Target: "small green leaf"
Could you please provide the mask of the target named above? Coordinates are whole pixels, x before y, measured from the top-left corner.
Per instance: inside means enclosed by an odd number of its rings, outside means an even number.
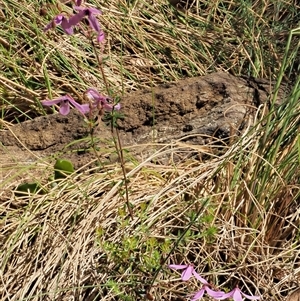
[[[55,170],[54,175],[55,180],[59,179],[63,179],[74,172],[74,167],[72,163],[70,161],[62,159],[58,159],[55,164],[54,167]]]
[[[25,183],[18,185],[16,189],[15,194],[17,196],[21,196],[27,194],[45,194],[45,192],[40,185],[41,184],[35,183]]]

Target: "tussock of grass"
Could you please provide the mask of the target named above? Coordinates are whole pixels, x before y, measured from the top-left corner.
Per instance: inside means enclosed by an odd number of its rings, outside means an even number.
[[[101,3],[92,3],[103,10],[101,22],[107,35],[107,43],[103,57],[106,63],[105,72],[114,94],[122,94],[130,91],[192,76],[203,75],[209,72],[221,70],[230,72],[236,75],[249,75],[259,77],[274,77],[278,72],[283,57],[288,31],[297,25],[299,7],[292,1],[283,2],[279,1],[233,2],[225,3],[221,1],[206,2],[194,1],[189,9],[183,12],[177,10],[166,1],[153,2],[141,0],[139,1],[112,1]],[[1,83],[0,87],[1,103],[7,117],[18,107],[22,114],[29,110],[41,113],[38,104],[41,99],[65,93],[79,93],[91,86],[95,86],[104,92],[105,88],[98,69],[95,56],[88,40],[79,32],[74,36],[63,35],[61,29],[44,34],[41,29],[59,12],[59,7],[53,3],[41,5],[37,2],[26,2],[10,0],[2,4],[0,32],[0,73]],[[297,38],[292,39],[291,55],[298,63],[291,65],[289,77],[294,79],[299,63],[297,56]],[[72,13],[71,6],[59,5],[66,12]]]

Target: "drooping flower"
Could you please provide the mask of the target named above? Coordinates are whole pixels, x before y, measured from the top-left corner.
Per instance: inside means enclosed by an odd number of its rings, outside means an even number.
[[[237,287],[228,293],[224,293],[222,297],[218,299],[223,300],[228,298],[232,298],[235,301],[242,301],[244,297],[251,300],[257,300],[261,298],[258,296],[254,296],[248,295],[244,293]]]
[[[119,103],[115,105],[108,102],[113,100],[112,99],[108,97],[106,97],[100,94],[97,90],[93,88],[89,88],[86,92],[87,97],[92,101],[92,105],[94,108],[98,107],[96,108],[100,107],[107,111],[118,110],[120,110],[121,106],[120,103]]]
[[[61,14],[60,14],[56,16],[50,23],[45,26],[44,31],[45,32],[49,30],[50,29],[54,28],[59,25],[61,25],[62,29],[69,35],[72,35],[73,33],[73,28],[71,24],[70,23],[68,18]]]
[[[97,32],[97,41],[100,43],[104,41],[105,36],[103,31],[96,17],[96,15],[102,14],[102,12],[95,8],[88,8],[80,6],[82,2],[81,0],[76,0],[74,9],[78,12],[69,18],[66,17],[62,14],[57,15],[50,23],[45,26],[44,31],[48,31],[49,29],[54,28],[60,24],[62,28],[69,36],[73,34],[74,30],[73,28],[79,24],[86,16],[89,23],[90,28]]]
[[[224,295],[225,293],[222,291],[214,291],[207,286],[208,285],[203,285],[201,289],[197,292],[195,294],[192,298],[191,301],[193,301],[200,300],[203,296],[205,292],[210,296],[216,299],[221,299]]]
[[[40,103],[45,106],[51,106],[56,104],[60,106],[59,112],[63,115],[68,115],[70,111],[70,104],[72,105],[79,111],[83,114],[85,114],[89,112],[89,107],[87,106],[81,105],[74,100],[71,96],[67,95],[65,95],[52,100],[45,100]]]
[[[194,269],[193,265],[181,265],[171,264],[167,266],[172,269],[179,270],[183,269],[183,271],[181,275],[181,279],[184,281],[190,280],[189,279],[193,276],[192,275],[202,283],[204,284],[208,284],[208,282],[197,273]]]
[[[97,41],[103,41],[104,39],[104,34],[98,21],[96,17],[96,15],[102,14],[103,13],[99,10],[95,8],[88,8],[79,6],[75,6],[74,8],[77,12],[76,14],[72,16],[69,20],[69,22],[71,26],[75,26],[79,24],[85,17],[87,17],[89,24],[89,25],[94,31],[98,33]]]

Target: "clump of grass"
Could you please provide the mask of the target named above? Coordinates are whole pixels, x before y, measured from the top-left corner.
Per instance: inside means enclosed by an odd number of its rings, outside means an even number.
[[[247,1],[233,1],[226,3],[217,0],[208,2],[196,0],[191,2],[191,7],[183,12],[176,9],[166,1],[153,2],[142,0],[138,1],[112,1],[94,4],[102,9],[103,13],[101,20],[104,30],[108,34],[106,51],[104,55],[105,71],[110,87],[114,89],[116,95],[186,77],[201,75],[215,71],[228,71],[236,75],[245,75],[272,78],[276,77],[283,57],[288,31],[297,25],[297,5],[292,1],[258,1],[254,3]],[[39,2],[24,3],[12,0],[4,2],[1,8],[0,47],[0,77],[1,81],[0,92],[3,115],[7,120],[16,115],[23,115],[23,118],[30,118],[30,115],[43,114],[38,103],[47,96],[51,98],[58,94],[79,93],[92,86],[104,91],[105,87],[97,66],[97,60],[88,39],[83,38],[80,32],[68,38],[58,30],[46,35],[41,31],[44,26],[59,10],[55,2],[41,6]],[[292,37],[290,53],[296,64],[288,63],[291,68],[286,78],[294,79],[298,72],[297,39]],[[71,13],[71,7],[68,3],[61,8]]]

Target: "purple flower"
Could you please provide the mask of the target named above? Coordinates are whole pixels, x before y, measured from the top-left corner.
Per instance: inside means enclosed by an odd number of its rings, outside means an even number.
[[[221,299],[224,295],[225,293],[222,291],[214,291],[210,289],[207,285],[203,285],[200,291],[199,291],[192,297],[191,301],[195,301],[201,299],[203,296],[205,292],[210,296],[216,299]]]
[[[87,17],[89,22],[89,26],[95,31],[99,34],[101,33],[102,35],[102,31],[99,23],[96,17],[96,15],[101,14],[103,13],[99,10],[94,8],[86,8],[78,6],[75,6],[74,9],[79,12],[77,13],[69,19],[69,24],[70,22],[71,26],[75,26],[81,22],[85,17]]]
[[[62,29],[69,35],[71,35],[73,34],[73,30],[72,26],[69,21],[64,15],[60,14],[56,16],[50,23],[45,26],[44,31],[44,32],[47,31],[52,28],[56,27],[57,25],[61,25]]]
[[[52,100],[45,100],[40,103],[45,106],[51,106],[56,104],[60,105],[60,109],[59,110],[60,114],[65,115],[69,114],[70,110],[70,103],[78,110],[83,114],[85,114],[89,112],[89,107],[84,105],[81,105],[74,100],[71,96],[67,95],[65,95]]]
[[[242,301],[243,299],[242,295],[243,296],[248,299],[253,300],[257,300],[261,298],[258,296],[251,296],[244,293],[237,287],[233,289],[233,290],[228,293],[224,293],[222,297],[218,299],[223,300],[228,298],[232,298],[235,301]]]
[[[97,90],[93,88],[89,88],[86,92],[87,97],[93,102],[92,105],[94,108],[99,107],[101,107],[105,109],[103,110],[109,111],[116,110],[120,110],[121,106],[120,103],[119,103],[115,105],[109,103],[110,98],[104,96],[100,94]]]
[[[69,19],[62,14],[57,15],[44,29],[44,31],[48,31],[50,29],[60,25],[63,29],[68,35],[73,35],[73,27],[77,25],[86,17],[88,18],[89,25],[93,30],[97,32],[97,41],[100,43],[104,41],[105,36],[96,17],[97,14],[102,14],[102,12],[95,8],[86,8],[80,6],[82,2],[81,0],[76,0],[74,8],[77,12],[77,13],[69,18]]]
[[[181,275],[181,279],[184,281],[186,281],[190,279],[192,275],[197,279],[203,284],[208,284],[208,282],[197,273],[194,269],[193,265],[179,265],[171,264],[167,266],[172,269],[179,270],[183,269],[183,271]]]

